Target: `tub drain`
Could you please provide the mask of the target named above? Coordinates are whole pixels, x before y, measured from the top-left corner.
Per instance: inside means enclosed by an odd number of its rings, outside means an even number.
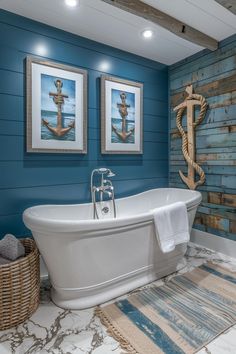
[[[107,207],[103,207],[102,209],[102,213],[105,214],[107,214],[109,212],[109,208]]]

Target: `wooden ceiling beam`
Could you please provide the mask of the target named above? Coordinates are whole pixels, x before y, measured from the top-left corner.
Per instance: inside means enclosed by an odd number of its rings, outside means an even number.
[[[224,7],[228,10],[232,12],[232,13],[236,15],[236,1],[234,0],[214,0],[218,3]]]
[[[132,14],[143,18],[166,29],[171,32],[184,39],[208,49],[212,50],[216,50],[218,47],[218,42],[214,39],[199,31],[190,26],[159,10],[139,0],[100,0],[106,3],[114,6]]]

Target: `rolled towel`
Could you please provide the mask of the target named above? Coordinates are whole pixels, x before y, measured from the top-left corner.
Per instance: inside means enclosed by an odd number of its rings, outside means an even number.
[[[0,256],[0,266],[3,265],[11,263],[11,260],[7,259],[4,258]]]
[[[8,234],[4,236],[4,237],[0,242],[0,256],[2,256],[2,257],[10,260],[13,261],[20,257],[25,255],[25,249],[23,245],[14,235]]]

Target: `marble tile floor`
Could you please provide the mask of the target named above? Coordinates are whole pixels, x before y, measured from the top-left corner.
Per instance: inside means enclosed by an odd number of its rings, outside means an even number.
[[[105,327],[101,325],[100,321],[94,314],[93,309],[74,311],[64,310],[57,307],[50,301],[49,291],[50,286],[48,281],[43,281],[41,289],[41,302],[39,308],[31,318],[23,324],[15,328],[0,332],[0,354],[45,354],[49,353],[56,354],[120,354],[123,352],[117,342],[111,337],[107,335]],[[187,272],[209,260],[222,265],[236,272],[236,260],[230,258],[206,249],[201,248],[195,245],[190,243],[188,249],[186,256],[179,268],[178,272],[146,286],[161,285],[166,282],[174,276]],[[197,354],[236,354],[236,325],[235,325],[220,335],[208,345],[200,350]],[[139,289],[134,291],[141,291]]]

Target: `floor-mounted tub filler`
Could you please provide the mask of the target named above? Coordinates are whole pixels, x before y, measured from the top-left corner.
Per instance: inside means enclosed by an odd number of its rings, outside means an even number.
[[[113,207],[113,200],[97,202],[97,211],[100,218],[94,218],[94,203],[71,205],[43,205],[30,208],[25,211],[23,216],[25,224],[31,231],[48,269],[52,288],[52,299],[59,307],[71,309],[83,309],[100,304],[171,273],[175,271],[186,250],[186,244],[177,245],[175,250],[167,254],[163,254],[160,249],[155,235],[152,210],[159,207],[181,201],[186,203],[189,219],[189,225],[191,230],[196,210],[201,200],[201,194],[195,191],[169,188],[160,188],[151,190],[129,197],[116,199],[116,218],[109,212]],[[100,194],[101,190],[95,190]]]

